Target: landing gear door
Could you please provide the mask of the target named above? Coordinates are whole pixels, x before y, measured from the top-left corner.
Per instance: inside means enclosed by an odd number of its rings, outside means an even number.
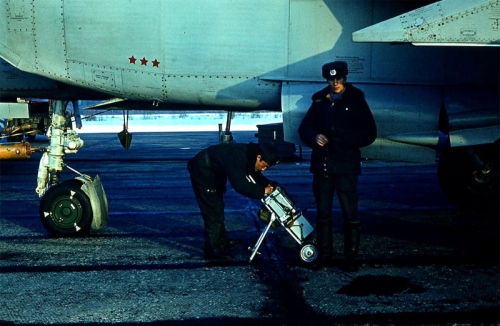
[[[91,226],[92,229],[99,229],[106,225],[108,221],[108,206],[107,197],[99,177],[97,174],[94,179],[90,180],[83,178],[77,178],[84,182],[82,188],[82,189],[89,198],[91,203],[92,209],[93,218]]]
[[[316,92],[325,87],[327,85],[311,82],[284,82],[282,86],[281,103],[283,122],[284,139],[285,141],[297,144],[304,145],[298,134],[298,128],[302,120],[312,103],[311,96]]]

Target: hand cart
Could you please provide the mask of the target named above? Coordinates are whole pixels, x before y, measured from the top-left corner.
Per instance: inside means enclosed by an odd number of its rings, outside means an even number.
[[[251,263],[256,254],[260,254],[258,250],[269,230],[276,221],[281,224],[297,243],[302,246],[300,252],[300,256],[301,260],[307,263],[313,262],[318,257],[318,251],[314,244],[315,242],[312,238],[313,228],[303,215],[301,210],[295,207],[295,203],[286,193],[283,188],[277,186],[275,190],[261,200],[264,205],[271,213],[271,217],[266,227],[263,231],[254,247],[248,249],[252,251],[250,258]]]

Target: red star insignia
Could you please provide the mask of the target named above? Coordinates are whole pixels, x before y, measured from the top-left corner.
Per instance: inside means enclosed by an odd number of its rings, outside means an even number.
[[[151,63],[153,63],[153,67],[159,67],[159,63],[161,62],[157,61],[157,59],[156,59]]]
[[[144,57],[139,61],[141,61],[141,65],[145,65],[146,67],[148,60],[147,61],[145,57]]]
[[[135,63],[137,59],[133,56],[129,58],[129,60],[131,64],[135,64]]]

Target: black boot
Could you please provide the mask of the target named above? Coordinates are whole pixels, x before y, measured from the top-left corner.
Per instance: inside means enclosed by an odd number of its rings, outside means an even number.
[[[228,251],[232,246],[236,246],[240,241],[230,240],[227,238],[225,229],[223,225],[217,224],[206,224],[205,231],[205,242],[204,249],[205,259],[214,260],[231,260],[235,257],[230,253]]]
[[[237,246],[241,243],[242,240],[239,238],[235,238],[237,239],[227,239],[227,241],[225,241],[224,248],[226,250],[233,248]]]
[[[206,241],[205,244],[204,249],[204,253],[205,259],[210,260],[230,260],[234,259],[234,256],[230,253],[228,251],[229,248],[216,248]]]
[[[344,270],[347,272],[357,272],[359,268],[357,260],[360,242],[360,225],[359,221],[357,222],[346,223],[344,226],[344,253],[345,259]]]
[[[331,219],[323,222],[317,220],[316,229],[316,238],[318,253],[317,259],[313,262],[312,267],[315,269],[332,266],[333,262],[333,235],[332,230]]]

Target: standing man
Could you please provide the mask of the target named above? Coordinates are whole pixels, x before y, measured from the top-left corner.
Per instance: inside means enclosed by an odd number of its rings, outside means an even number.
[[[239,244],[240,240],[231,240],[227,238],[224,220],[224,202],[223,197],[226,190],[227,179],[236,192],[251,198],[260,199],[273,191],[272,182],[262,175],[263,171],[279,162],[280,158],[276,146],[272,143],[255,144],[253,143],[245,144],[230,143],[210,146],[200,152],[188,162],[188,168],[194,193],[204,221],[204,233],[205,241],[204,250],[206,259],[224,260],[233,258],[227,250]]]
[[[356,259],[358,253],[360,238],[360,223],[358,217],[358,194],[357,189],[358,177],[361,173],[360,148],[372,144],[376,137],[376,127],[373,116],[361,90],[346,82],[348,71],[347,63],[342,61],[334,61],[322,66],[322,75],[330,85],[312,96],[312,104],[302,121],[298,131],[302,141],[312,149],[310,170],[313,174],[313,182],[312,186],[317,206],[316,232],[319,255],[316,264],[320,267],[331,265],[333,259],[332,208],[334,194],[336,190],[343,216],[345,269],[350,272],[358,269]]]

